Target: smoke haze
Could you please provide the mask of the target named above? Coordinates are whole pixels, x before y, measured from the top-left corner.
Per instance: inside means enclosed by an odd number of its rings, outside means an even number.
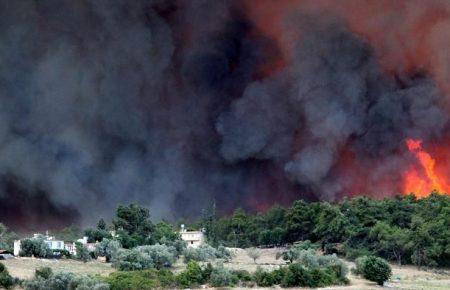
[[[450,32],[450,5],[441,1],[203,1],[0,1],[0,222],[24,228],[43,223],[56,227],[76,222],[87,224],[101,217],[110,217],[118,203],[138,202],[149,207],[155,218],[173,218],[196,215],[214,200],[222,214],[239,207],[261,211],[275,203],[286,204],[298,198],[335,201],[343,197],[363,193],[376,197],[390,196],[402,191],[405,171],[418,162],[405,146],[406,138],[422,139],[426,147],[445,159],[449,156],[444,148],[450,139],[448,112],[448,36]],[[437,170],[446,176],[450,171],[437,163]]]

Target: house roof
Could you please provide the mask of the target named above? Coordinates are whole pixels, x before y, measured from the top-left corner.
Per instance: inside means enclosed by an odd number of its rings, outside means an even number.
[[[0,254],[13,254],[13,253],[7,250],[1,249],[0,250]]]

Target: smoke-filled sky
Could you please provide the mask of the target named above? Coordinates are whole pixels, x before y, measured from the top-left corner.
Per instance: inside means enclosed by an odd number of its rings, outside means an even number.
[[[450,139],[449,107],[450,81],[450,3],[446,1],[356,1],[220,0],[164,1],[114,1],[0,0],[0,221],[19,228],[58,227],[73,223],[88,224],[101,217],[110,218],[118,203],[137,202],[150,208],[154,217],[170,219],[197,215],[214,200],[221,213],[227,213],[238,207],[261,211],[275,203],[287,204],[297,198],[332,201],[362,193],[377,197],[391,196],[414,187],[404,185],[413,177],[423,182],[422,191],[435,184],[421,162],[419,151],[411,152],[405,144],[407,139],[420,140],[432,159],[437,178],[450,176],[448,143]]]

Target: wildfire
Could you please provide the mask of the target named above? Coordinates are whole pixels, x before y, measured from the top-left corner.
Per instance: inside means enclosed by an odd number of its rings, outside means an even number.
[[[450,192],[450,188],[445,179],[440,177],[435,170],[435,164],[436,162],[429,153],[422,148],[422,140],[408,139],[406,143],[408,150],[416,156],[421,168],[411,167],[405,175],[404,186],[404,193],[414,193],[418,197],[427,197],[434,189],[442,193],[446,193]]]

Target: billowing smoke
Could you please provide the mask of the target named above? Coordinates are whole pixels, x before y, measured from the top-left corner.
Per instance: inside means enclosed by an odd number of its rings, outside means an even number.
[[[275,203],[287,203],[298,198],[336,200],[344,196],[366,193],[379,197],[392,195],[403,190],[403,173],[417,162],[404,146],[406,138],[418,138],[432,144],[449,136],[444,79],[432,62],[395,65],[383,53],[375,33],[373,25],[358,26],[347,10],[330,2],[286,1],[46,1],[0,1],[0,173],[2,186],[0,193],[0,220],[20,226],[43,220],[59,220],[55,226],[74,222],[89,223],[101,216],[109,217],[118,203],[138,202],[151,208],[153,216],[171,218],[196,215],[214,200],[223,213],[238,207],[260,210]],[[371,20],[380,18],[381,12],[375,9]]]

